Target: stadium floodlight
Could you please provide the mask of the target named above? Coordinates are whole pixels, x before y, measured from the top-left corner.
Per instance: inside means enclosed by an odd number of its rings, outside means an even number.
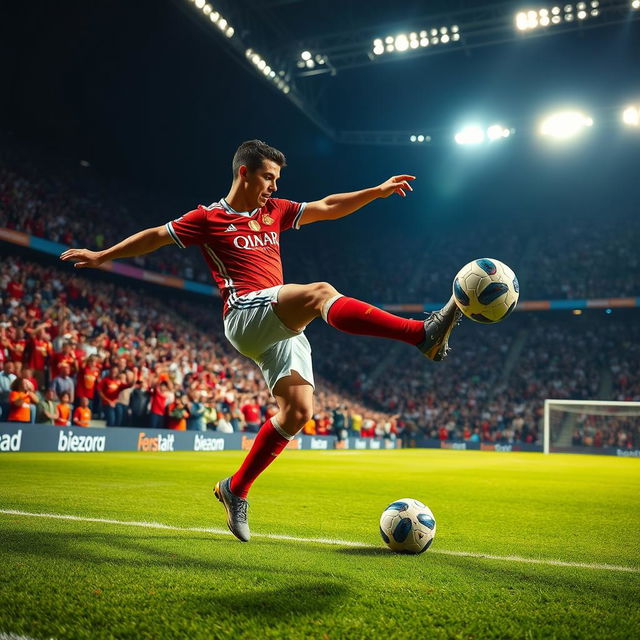
[[[640,9],[640,0],[632,0],[631,4],[631,8],[636,10],[639,9]]]
[[[483,142],[485,138],[485,134],[481,127],[474,125],[470,125],[463,128],[463,129],[456,133],[454,138],[456,143],[460,145],[479,144]]]
[[[578,2],[575,6],[571,4],[566,4],[562,7],[558,5],[537,10],[520,11],[516,13],[515,20],[516,28],[520,31],[529,31],[541,27],[546,27],[561,24],[563,16],[565,22],[571,22],[577,19],[581,21],[590,18],[596,17],[600,15],[600,4],[599,0],[593,0],[589,3],[583,2]],[[636,0],[640,5],[640,0]]]
[[[499,124],[495,124],[488,127],[486,134],[489,141],[494,141],[503,139],[509,137],[511,134],[511,129],[506,128]]]
[[[424,142],[425,138],[423,134],[417,136],[417,141],[420,143]]]
[[[410,138],[410,142],[414,142],[413,143],[417,141],[417,136],[415,135],[411,135]]]
[[[394,36],[386,36],[383,38],[378,37],[373,40],[372,53],[377,56],[383,55],[386,52],[390,53],[395,52],[401,53],[421,47],[428,47],[429,45],[444,44],[460,41],[461,37],[460,28],[458,25],[446,26],[437,27],[406,33],[401,33]]]
[[[302,60],[307,61],[311,59],[312,55],[310,51],[306,51],[306,50],[302,52],[301,55]]]
[[[624,123],[629,126],[633,126],[637,127],[640,126],[640,107],[632,105],[625,108],[622,114],[622,119]]]
[[[578,111],[563,111],[549,116],[543,121],[540,127],[540,135],[563,140],[574,136],[581,132],[585,127],[589,127],[593,125],[592,118]]]
[[[245,56],[257,69],[260,72],[267,78],[273,81],[276,86],[286,94],[290,92],[291,88],[286,82],[280,79],[273,68],[256,52],[250,48],[245,49]],[[285,76],[284,72],[280,71],[280,75]]]
[[[204,15],[207,16],[211,23],[219,27],[223,34],[228,38],[232,38],[235,34],[235,30],[223,16],[210,4],[205,1],[207,0],[191,0],[197,8],[201,10]]]
[[[405,34],[399,34],[395,39],[394,44],[397,51],[401,52],[406,51],[409,47],[409,40]]]

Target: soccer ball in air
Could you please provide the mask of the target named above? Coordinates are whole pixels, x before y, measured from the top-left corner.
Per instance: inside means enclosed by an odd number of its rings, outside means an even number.
[[[412,554],[418,554],[427,550],[433,541],[436,531],[436,521],[430,509],[420,501],[408,497],[391,503],[383,512],[380,519],[380,531],[382,538],[391,550],[399,553]]]
[[[495,259],[489,258],[481,258],[470,262],[459,271],[453,282],[453,293],[456,304],[465,315],[476,322],[485,323],[493,323],[501,321],[511,313],[515,307],[519,297],[519,283],[513,271],[505,264]]]

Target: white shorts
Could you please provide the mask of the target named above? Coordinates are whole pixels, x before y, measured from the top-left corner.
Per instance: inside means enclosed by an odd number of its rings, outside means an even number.
[[[315,387],[312,367],[311,347],[304,333],[292,330],[285,326],[275,313],[274,307],[277,303],[278,295],[282,285],[252,292],[239,297],[229,308],[224,320],[225,336],[239,352],[253,360],[260,368],[271,392],[278,380],[297,371],[304,380]]]

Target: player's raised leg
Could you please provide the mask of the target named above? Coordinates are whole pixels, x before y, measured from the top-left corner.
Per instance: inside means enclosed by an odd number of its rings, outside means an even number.
[[[279,409],[278,413],[262,425],[249,452],[237,472],[232,476],[218,483],[215,488],[216,497],[223,503],[227,512],[227,521],[229,528],[236,537],[244,542],[250,540],[250,531],[248,521],[248,506],[247,495],[254,481],[278,456],[284,449],[290,440],[298,433],[313,414],[313,388],[310,383],[303,379],[298,372],[292,371],[291,375],[281,378],[276,384],[273,390]]]
[[[442,309],[431,314],[423,321],[409,319],[389,313],[368,303],[342,295],[331,285],[325,281],[306,285],[289,284],[283,286],[279,293],[278,302],[275,308],[276,313],[285,325],[294,330],[301,330],[315,318],[321,316],[327,323],[335,328],[347,333],[392,339],[415,345],[429,360],[440,361],[445,357],[448,350],[448,339],[453,329],[458,323],[462,315],[452,297]]]

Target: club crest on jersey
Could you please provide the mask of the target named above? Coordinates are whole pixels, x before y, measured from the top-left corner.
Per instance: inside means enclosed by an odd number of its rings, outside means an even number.
[[[260,224],[255,220],[251,220],[248,224],[249,228],[254,231],[259,231],[261,228]]]
[[[268,225],[266,226],[273,224],[274,220],[271,216],[267,214],[263,214],[261,218],[263,224]]]

